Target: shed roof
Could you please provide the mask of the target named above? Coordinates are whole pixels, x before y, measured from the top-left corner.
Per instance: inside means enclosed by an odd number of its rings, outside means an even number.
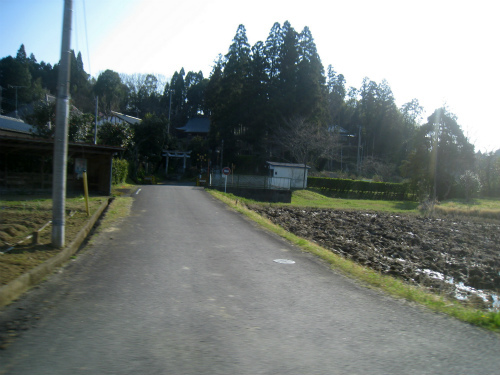
[[[119,112],[111,111],[111,115],[120,119],[121,120],[130,124],[136,124],[141,122],[141,119],[131,116],[120,113]]]
[[[284,163],[267,161],[267,164],[269,164],[269,166],[275,166],[289,168],[304,168],[304,166],[308,169],[312,168],[311,167],[304,164],[288,163]]]
[[[53,152],[54,139],[28,138],[4,135],[0,135],[0,151],[5,151],[13,149],[20,150],[34,150]],[[88,153],[99,154],[114,154],[125,149],[120,147],[98,145],[75,142],[68,142],[68,151],[73,151],[80,150]]]
[[[189,119],[185,126],[180,128],[177,128],[177,130],[183,131],[186,133],[209,133],[210,127],[210,120],[207,118],[197,117],[199,118],[195,118]]]
[[[14,133],[31,134],[34,129],[31,125],[24,123],[22,120],[11,117],[3,116],[0,115],[0,130],[2,130]]]
[[[332,133],[336,133],[340,135],[342,137],[348,137],[352,138],[357,136],[355,134],[351,134],[349,131],[342,127],[338,125],[331,125],[328,127],[328,131]]]

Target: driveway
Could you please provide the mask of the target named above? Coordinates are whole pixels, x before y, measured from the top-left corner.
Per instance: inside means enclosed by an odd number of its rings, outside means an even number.
[[[0,374],[162,374],[252,375],[263,374],[494,374],[500,371],[500,336],[369,289],[329,269],[328,265],[259,227],[213,198],[200,187],[157,185],[143,187],[135,197],[131,215],[114,228],[102,233],[67,266],[0,313],[0,318],[22,321],[24,331],[4,350],[0,350]]]

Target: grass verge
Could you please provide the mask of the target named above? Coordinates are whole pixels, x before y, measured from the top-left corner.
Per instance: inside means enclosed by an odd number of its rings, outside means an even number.
[[[52,198],[47,196],[8,195],[1,198],[0,205],[0,286],[5,285],[20,276],[43,263],[59,253],[61,249],[54,248],[51,243]],[[125,194],[135,191],[135,185],[124,184],[113,187],[112,194],[115,198],[108,207],[105,214],[102,218],[96,232],[110,230],[116,221],[129,215],[133,199]],[[71,196],[66,199],[65,207],[67,214],[65,225],[65,241],[67,245],[73,241],[90,218],[86,213],[85,199],[81,196]],[[89,206],[92,215],[108,197],[102,196],[90,197]],[[33,242],[31,235],[42,227],[46,229],[40,232],[38,244]]]
[[[444,313],[461,320],[496,332],[500,332],[500,312],[487,312],[462,305],[457,301],[451,300],[439,295],[431,293],[425,289],[408,284],[396,278],[385,275],[344,258],[318,245],[297,236],[272,223],[255,212],[245,207],[244,200],[239,197],[214,190],[208,190],[210,194],[268,230],[284,238],[304,250],[317,256],[330,264],[332,268],[369,286],[385,292],[394,297],[401,298],[420,304],[434,311]],[[338,208],[336,202],[326,206],[320,202],[319,206],[311,202],[308,206]],[[304,195],[311,198],[310,192],[304,191],[299,194],[299,199],[304,199]],[[295,203],[292,198],[292,205]]]
[[[60,249],[54,248],[51,244],[52,199],[45,197],[7,196],[1,200],[0,205],[0,285],[4,285],[44,262],[59,253]],[[71,243],[91,217],[87,215],[85,202],[82,197],[71,197],[66,199],[65,240],[66,244]],[[107,197],[92,197],[89,202],[89,208],[92,215],[105,201]],[[33,241],[33,234],[38,231],[38,241]]]
[[[367,210],[372,211],[395,212],[418,213],[418,203],[411,201],[370,200],[362,199],[346,199],[329,197],[313,190],[298,190],[293,192],[291,205],[296,206],[312,206],[322,208],[331,208],[347,210]]]
[[[458,216],[468,216],[477,217],[485,219],[491,219],[500,220],[500,199],[476,199],[469,201],[455,199],[447,201],[435,206],[435,212],[441,215]]]
[[[303,206],[325,208],[330,208],[348,210],[361,210],[391,212],[418,213],[418,203],[410,201],[367,200],[357,199],[348,199],[332,198],[311,190],[300,190],[293,192],[291,206]]]
[[[114,198],[110,204],[104,216],[100,222],[94,233],[94,236],[89,240],[88,244],[92,245],[95,238],[95,234],[112,231],[116,228],[116,224],[122,219],[130,215],[131,207],[133,202],[133,198],[129,196],[120,196]]]

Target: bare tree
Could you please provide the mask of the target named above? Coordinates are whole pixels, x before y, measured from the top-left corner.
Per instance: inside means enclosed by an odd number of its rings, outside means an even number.
[[[304,188],[305,186],[305,179],[307,164],[315,164],[319,158],[329,158],[334,153],[332,152],[338,145],[338,136],[330,132],[325,128],[311,123],[302,117],[295,117],[286,121],[279,128],[276,135],[276,143],[281,148],[282,154],[287,161],[292,161],[304,165]]]

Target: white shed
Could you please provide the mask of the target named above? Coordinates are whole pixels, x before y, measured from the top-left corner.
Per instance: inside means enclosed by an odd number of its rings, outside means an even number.
[[[304,164],[297,164],[287,163],[271,162],[267,162],[270,173],[269,174],[270,178],[283,179],[290,179],[290,188],[295,189],[303,189],[307,188],[307,182],[308,170],[310,167]]]

